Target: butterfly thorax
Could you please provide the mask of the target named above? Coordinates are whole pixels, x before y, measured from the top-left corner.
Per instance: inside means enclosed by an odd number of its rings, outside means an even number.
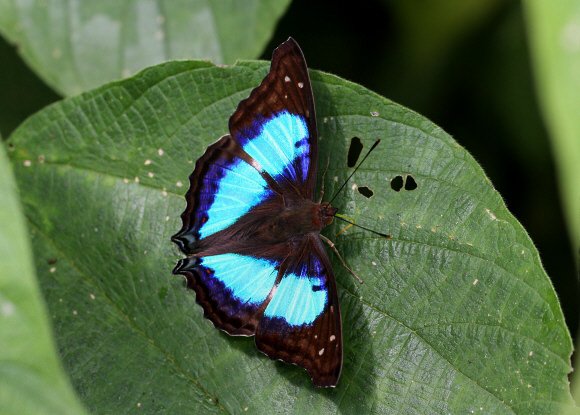
[[[276,215],[271,219],[267,225],[261,228],[268,234],[263,236],[273,241],[284,241],[293,239],[312,232],[320,232],[323,228],[331,223],[337,210],[327,203],[317,203],[307,199],[302,199],[293,203],[289,203]]]

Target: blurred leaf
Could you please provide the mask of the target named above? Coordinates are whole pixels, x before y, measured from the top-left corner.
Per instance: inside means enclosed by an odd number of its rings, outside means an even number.
[[[49,107],[24,123],[11,137],[14,163],[30,223],[39,270],[68,369],[87,406],[96,413],[125,413],[137,408],[143,413],[356,413],[556,413],[564,409],[574,410],[567,380],[571,343],[555,293],[540,263],[537,252],[522,226],[513,218],[477,163],[447,134],[422,117],[359,86],[316,71],[312,75],[318,110],[321,165],[329,161],[325,192],[332,194],[351,171],[346,165],[351,137],[359,137],[366,148],[379,137],[381,143],[336,202],[341,212],[365,226],[393,235],[391,241],[335,222],[326,232],[366,284],[360,285],[334,260],[343,314],[345,353],[343,374],[336,390],[315,389],[303,369],[270,360],[256,351],[252,339],[230,337],[214,329],[180,279],[170,274],[179,254],[168,238],[179,229],[188,175],[208,144],[227,132],[227,120],[237,105],[261,80],[268,68],[264,63],[246,62],[225,69],[200,62],[173,62],[148,69],[132,79],[115,83]],[[418,188],[394,192],[389,183],[394,177],[412,175]],[[56,272],[46,272],[46,258],[59,259]],[[374,194],[369,199],[357,191],[357,186],[365,186]]]
[[[545,2],[541,0],[528,0],[524,2],[527,15],[528,29],[540,102],[550,134],[559,176],[561,194],[564,204],[571,238],[576,256],[580,245],[580,186],[578,182],[580,175],[580,118],[579,114],[580,102],[580,2],[573,0],[559,0],[552,2]]]
[[[17,199],[14,179],[3,147],[0,143],[0,338],[0,414],[72,414],[76,415],[84,413],[77,400],[58,360],[51,335],[44,305],[40,297],[36,283],[30,249],[23,216]]]
[[[63,95],[73,95],[109,81],[126,77],[148,66],[172,59],[208,59],[218,63],[232,63],[239,58],[254,58],[259,56],[271,35],[278,20],[291,0],[187,0],[171,1],[135,0],[127,1],[107,0],[95,2],[76,0],[0,0],[0,32],[18,47],[24,59],[48,84]]]

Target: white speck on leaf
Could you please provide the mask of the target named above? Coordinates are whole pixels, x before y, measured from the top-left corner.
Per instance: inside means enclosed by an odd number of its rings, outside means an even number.
[[[31,160],[25,160],[24,159],[23,164],[25,167],[30,167],[32,163]]]
[[[580,19],[577,17],[572,19],[565,24],[561,31],[560,40],[563,49],[568,52],[576,52],[580,51]]]
[[[9,317],[13,315],[15,310],[14,304],[9,301],[5,301],[7,302],[3,302],[0,308],[0,314],[4,317]]]
[[[371,111],[371,113],[370,113],[372,117],[378,117],[380,115],[379,112],[375,111]]]
[[[472,285],[473,283],[474,286],[478,284],[479,280],[477,278],[473,281]]]
[[[160,147],[157,151],[157,152],[159,156],[163,156],[164,154],[164,150],[161,148]]]
[[[177,181],[176,184],[177,187],[182,187],[183,185],[183,183],[181,181]]]
[[[497,220],[497,218],[494,213],[489,210],[491,209],[486,208],[485,210],[490,218],[493,220]]]
[[[152,164],[152,160],[148,159],[144,161],[144,165],[145,165],[147,166]]]
[[[56,272],[56,267],[51,267],[49,270],[50,273],[52,273]]]

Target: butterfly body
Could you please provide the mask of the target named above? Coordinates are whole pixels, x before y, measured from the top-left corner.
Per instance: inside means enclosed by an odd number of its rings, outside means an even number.
[[[173,272],[186,276],[188,287],[196,291],[196,300],[204,308],[204,314],[218,328],[231,335],[255,336],[258,349],[273,358],[306,367],[316,386],[336,386],[342,365],[342,340],[340,311],[332,267],[320,237],[320,231],[333,220],[336,209],[329,204],[314,201],[317,160],[317,136],[313,98],[305,62],[298,45],[290,38],[274,52],[270,72],[246,100],[241,101],[229,122],[230,133],[211,145],[197,162],[190,179],[186,210],[182,214],[183,227],[172,239],[187,256],[178,262]]]

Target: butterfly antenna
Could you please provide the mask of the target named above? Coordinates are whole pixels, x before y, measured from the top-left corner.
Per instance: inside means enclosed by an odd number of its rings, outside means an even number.
[[[357,227],[370,232],[379,236],[389,239],[393,238],[392,237],[391,235],[379,232],[361,225],[359,225],[353,222],[346,219],[339,215],[335,215],[336,218],[351,225],[355,227]]]
[[[370,154],[378,145],[380,143],[380,139],[377,139],[375,142],[363,158],[355,168],[349,176],[334,195],[328,203],[332,204],[333,201],[346,185],[348,182],[353,176]]]

